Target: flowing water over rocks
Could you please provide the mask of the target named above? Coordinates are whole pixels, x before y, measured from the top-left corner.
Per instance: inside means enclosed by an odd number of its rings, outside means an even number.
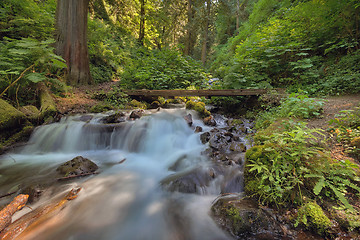
[[[232,134],[223,148],[218,145],[200,143],[201,132],[195,134],[194,127],[200,127],[210,133],[210,139],[214,138],[214,132],[224,131],[203,125],[201,121],[194,118],[192,129],[184,118],[190,112],[183,110],[163,110],[133,121],[123,121],[124,115],[119,115],[121,122],[104,124],[104,115],[86,115],[64,117],[60,122],[42,126],[36,129],[26,147],[20,150],[1,156],[0,174],[1,194],[11,192],[35,191],[38,196],[30,206],[34,209],[52,201],[73,188],[81,187],[78,197],[62,209],[60,213],[43,223],[44,227],[33,228],[34,234],[29,239],[192,239],[232,239],[232,236],[220,229],[211,216],[210,211],[211,205],[220,193],[242,192],[242,179],[241,160],[232,164],[229,159],[221,159],[220,155],[236,151],[229,146],[239,137],[237,133]],[[59,166],[78,156],[91,160],[99,169],[93,166],[91,172],[96,171],[96,175],[62,181],[57,181]],[[32,210],[24,209],[17,213],[17,217]],[[0,205],[5,204],[6,199],[1,199]],[[72,161],[66,165],[74,165]],[[209,158],[206,153],[214,156]],[[224,124],[219,121],[218,126]]]

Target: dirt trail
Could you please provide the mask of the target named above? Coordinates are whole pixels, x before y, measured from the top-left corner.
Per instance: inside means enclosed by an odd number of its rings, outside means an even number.
[[[360,106],[360,94],[356,94],[358,95],[352,95],[336,96],[326,97],[325,100],[322,117],[318,119],[312,119],[308,120],[308,127],[313,128],[320,128],[325,130],[328,128],[328,124],[331,119],[335,118],[335,117],[340,111],[345,110],[353,109],[355,107]]]

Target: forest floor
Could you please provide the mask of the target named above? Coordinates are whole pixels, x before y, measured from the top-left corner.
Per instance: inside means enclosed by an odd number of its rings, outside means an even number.
[[[93,98],[93,94],[100,91],[107,92],[111,91],[118,82],[107,82],[101,84],[95,85],[91,85],[83,86],[75,88],[75,86],[70,92],[65,93],[63,97],[56,97],[55,100],[57,105],[57,109],[63,114],[68,114],[85,113],[93,106],[100,103],[100,101]]]

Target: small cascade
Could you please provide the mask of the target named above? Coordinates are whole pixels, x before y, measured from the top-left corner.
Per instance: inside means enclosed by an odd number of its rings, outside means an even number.
[[[68,185],[60,185],[65,192],[75,186],[83,187],[79,197],[63,210],[61,215],[57,217],[61,225],[51,225],[47,228],[39,230],[35,239],[157,239],[161,240],[204,239],[232,239],[218,227],[209,215],[209,211],[212,201],[227,188],[242,192],[242,172],[239,166],[218,167],[201,153],[208,147],[200,142],[200,133],[195,133],[183,118],[185,110],[177,110],[170,113],[163,111],[143,117],[135,121],[130,121],[114,124],[106,124],[102,122],[104,115],[99,114],[85,120],[80,116],[71,116],[63,118],[60,122],[38,127],[32,135],[28,145],[19,151],[0,157],[2,177],[0,178],[1,190],[8,191],[16,186],[22,186],[25,182],[44,181],[52,178],[57,166],[79,155],[90,159],[98,165],[100,170],[99,174],[86,178],[75,179]],[[49,201],[56,197],[49,189],[37,205]]]

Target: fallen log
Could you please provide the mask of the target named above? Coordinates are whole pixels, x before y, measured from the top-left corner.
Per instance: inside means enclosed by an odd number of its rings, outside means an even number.
[[[15,197],[13,201],[0,211],[0,232],[5,228],[11,224],[12,220],[12,215],[17,211],[21,209],[26,205],[29,195],[21,194],[16,197]]]
[[[75,199],[78,195],[78,193],[82,188],[74,188],[58,201],[55,203],[44,206],[41,206],[34,210],[26,214],[9,225],[0,233],[0,240],[11,240],[16,238],[23,239],[27,239],[27,236],[32,234],[32,231],[43,224],[46,221],[50,219],[56,215],[68,201]]]

